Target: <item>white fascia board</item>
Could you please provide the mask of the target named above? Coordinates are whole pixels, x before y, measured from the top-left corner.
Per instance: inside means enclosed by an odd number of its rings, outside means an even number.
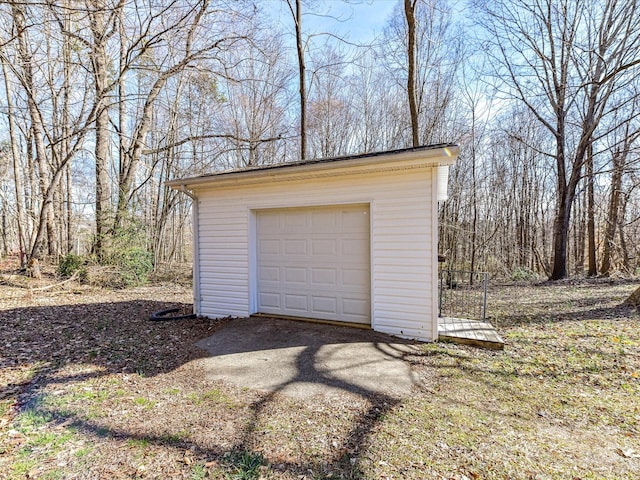
[[[248,185],[276,179],[280,181],[374,173],[452,165],[456,162],[459,150],[457,146],[448,146],[439,149],[411,151],[360,157],[322,162],[322,161],[299,164],[284,164],[270,168],[224,172],[217,174],[173,180],[165,183],[172,188],[195,190],[225,186]]]

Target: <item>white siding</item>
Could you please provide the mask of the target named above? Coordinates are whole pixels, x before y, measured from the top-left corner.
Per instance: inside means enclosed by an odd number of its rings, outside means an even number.
[[[279,181],[278,177],[266,178],[259,184],[219,187],[207,189],[202,186],[195,192],[199,199],[200,291],[200,314],[211,317],[245,316],[255,312],[255,281],[249,277],[255,274],[255,255],[249,248],[256,248],[250,235],[255,235],[255,213],[257,209],[345,204],[369,204],[371,216],[371,323],[375,330],[422,340],[433,340],[437,315],[436,280],[437,262],[435,200],[436,166],[421,168],[314,179]]]

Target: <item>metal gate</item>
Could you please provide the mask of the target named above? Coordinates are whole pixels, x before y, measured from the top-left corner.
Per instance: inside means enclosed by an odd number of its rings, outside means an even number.
[[[441,270],[439,273],[439,317],[455,318],[473,320],[485,322],[486,318],[488,272],[476,272],[457,270]]]

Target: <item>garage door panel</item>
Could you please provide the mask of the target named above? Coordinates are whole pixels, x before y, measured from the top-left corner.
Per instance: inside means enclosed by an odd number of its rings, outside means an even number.
[[[311,241],[311,252],[313,256],[325,255],[328,256],[336,256],[338,250],[337,247],[337,239],[326,239],[312,238]]]
[[[281,231],[280,222],[281,216],[276,212],[262,212],[257,221],[257,227],[260,232],[267,233],[276,233]]]
[[[336,315],[338,314],[338,302],[336,297],[316,296],[311,296],[312,304],[312,312],[316,313]]]
[[[342,232],[354,232],[352,231],[362,232],[366,228],[368,231],[369,219],[368,212],[364,211],[344,211],[341,213],[342,227]]]
[[[259,295],[259,301],[261,305],[265,308],[272,309],[280,309],[281,307],[280,299],[281,295],[279,293],[269,292],[261,292]]]
[[[263,313],[299,316],[339,321],[370,323],[369,205],[349,205],[345,206],[299,208],[259,211],[257,215],[258,310]]]
[[[285,256],[298,255],[307,255],[307,243],[308,243],[306,239],[287,239],[283,241],[284,245],[283,251]]]
[[[363,238],[346,238],[342,239],[341,246],[341,254],[347,257],[356,256],[360,254],[362,249],[365,242]]]
[[[283,221],[284,228],[288,230],[290,229],[297,230],[306,229],[308,219],[308,215],[303,210],[295,212],[289,212],[288,214],[281,217]]]
[[[265,282],[280,282],[280,268],[276,266],[271,267],[267,266],[263,266],[259,268],[259,277],[260,281]]]
[[[261,239],[259,242],[259,253],[263,255],[279,255],[280,251],[280,241],[276,239]]]
[[[369,303],[361,299],[355,298],[345,298],[342,303],[343,307],[343,311],[344,315],[356,316],[360,317],[369,313]]]
[[[338,220],[335,211],[322,210],[319,210],[311,212],[311,222],[313,229],[312,231],[320,233],[330,231],[335,231],[336,226],[338,225]]]
[[[337,283],[338,273],[336,269],[332,268],[311,268],[312,280],[312,285],[317,286],[326,286],[337,287]]]
[[[303,267],[283,267],[284,273],[285,282],[291,284],[295,284],[303,286],[306,286],[307,282],[307,269]]]
[[[285,308],[292,311],[297,311],[305,314],[308,310],[308,296],[303,294],[285,294]]]
[[[341,270],[342,283],[341,281],[342,286],[347,287],[360,287],[368,282],[370,275],[368,269],[345,268]]]

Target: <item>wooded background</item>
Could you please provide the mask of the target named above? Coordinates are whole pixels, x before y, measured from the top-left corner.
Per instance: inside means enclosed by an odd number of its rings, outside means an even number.
[[[332,2],[292,0],[239,1],[159,0],[7,0],[0,5],[0,256],[23,253],[22,259],[57,259],[71,252],[108,264],[114,251],[135,248],[152,252],[155,265],[191,260],[190,198],[165,186],[165,180],[247,166],[362,153],[446,142],[459,143],[461,155],[449,179],[449,200],[440,205],[440,249],[451,268],[489,271],[495,276],[517,279],[640,272],[640,14],[637,0],[477,0],[464,3],[441,0],[400,0],[379,35],[366,43],[338,32]]]

